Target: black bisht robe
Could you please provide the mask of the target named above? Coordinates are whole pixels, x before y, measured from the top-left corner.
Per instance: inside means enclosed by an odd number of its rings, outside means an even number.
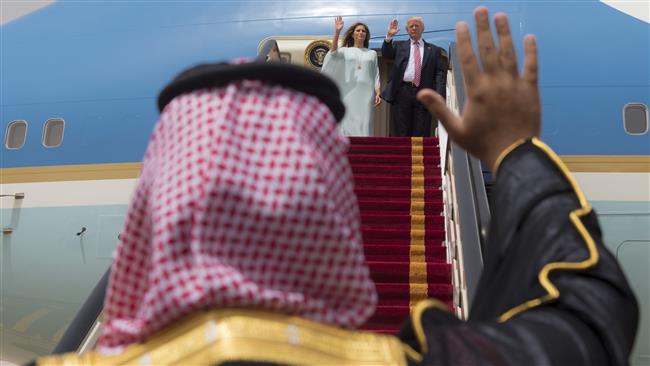
[[[401,329],[400,338],[417,352],[416,357],[407,357],[412,365],[627,365],[635,337],[638,318],[637,302],[615,258],[603,245],[597,218],[566,168],[552,151],[538,139],[532,139],[522,143],[507,154],[498,167],[492,202],[492,220],[485,250],[484,268],[468,321],[464,322],[436,306],[421,307]]]

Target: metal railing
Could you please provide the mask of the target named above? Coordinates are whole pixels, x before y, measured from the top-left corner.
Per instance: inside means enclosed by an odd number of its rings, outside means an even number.
[[[454,302],[457,315],[462,318],[467,318],[478,284],[483,266],[483,255],[490,218],[490,214],[480,162],[448,138],[446,132],[441,125],[440,130],[442,164],[448,255],[449,260],[453,268]],[[460,115],[463,111],[465,99],[464,83],[461,71],[455,41],[449,47],[450,70],[447,83],[449,90],[447,97],[448,105]]]
[[[51,354],[59,354],[77,351],[88,347],[88,343],[94,343],[93,335],[97,333],[90,331],[97,328],[102,310],[110,271],[110,266],[94,288],[71,323],[66,330],[62,337],[52,351]]]

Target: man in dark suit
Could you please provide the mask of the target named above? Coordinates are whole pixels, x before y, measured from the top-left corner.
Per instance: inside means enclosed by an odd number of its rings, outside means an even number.
[[[398,20],[393,20],[389,26],[385,40],[382,46],[382,56],[394,60],[389,82],[381,95],[383,99],[392,104],[394,108],[393,119],[393,136],[430,136],[432,128],[432,117],[428,110],[414,97],[420,89],[428,88],[434,90],[444,97],[446,93],[446,77],[447,63],[442,49],[423,40],[424,23],[422,17],[412,17],[407,20],[406,29],[409,35],[409,40],[401,41],[393,41],[393,37],[398,33]]]

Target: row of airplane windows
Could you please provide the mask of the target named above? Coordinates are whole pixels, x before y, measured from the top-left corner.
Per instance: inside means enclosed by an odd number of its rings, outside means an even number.
[[[55,148],[61,145],[63,141],[65,122],[62,118],[51,118],[44,123],[42,131],[42,145],[47,148]],[[28,126],[26,120],[15,120],[8,124],[5,134],[5,148],[9,150],[16,150],[22,148],[25,144]]]
[[[623,113],[624,128],[626,132],[631,135],[642,135],[648,133],[648,107],[643,103],[629,103],[624,106]],[[42,131],[42,145],[47,148],[55,148],[61,145],[63,141],[65,122],[62,118],[51,118],[44,123]],[[5,134],[5,148],[9,150],[17,150],[24,146],[26,138],[28,126],[26,120],[15,120],[8,124]]]

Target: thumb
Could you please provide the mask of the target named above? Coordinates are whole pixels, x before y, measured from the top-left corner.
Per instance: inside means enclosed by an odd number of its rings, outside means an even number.
[[[424,105],[435,118],[439,119],[452,138],[460,134],[460,118],[455,115],[447,106],[444,98],[431,89],[423,89],[417,93],[417,99]]]

